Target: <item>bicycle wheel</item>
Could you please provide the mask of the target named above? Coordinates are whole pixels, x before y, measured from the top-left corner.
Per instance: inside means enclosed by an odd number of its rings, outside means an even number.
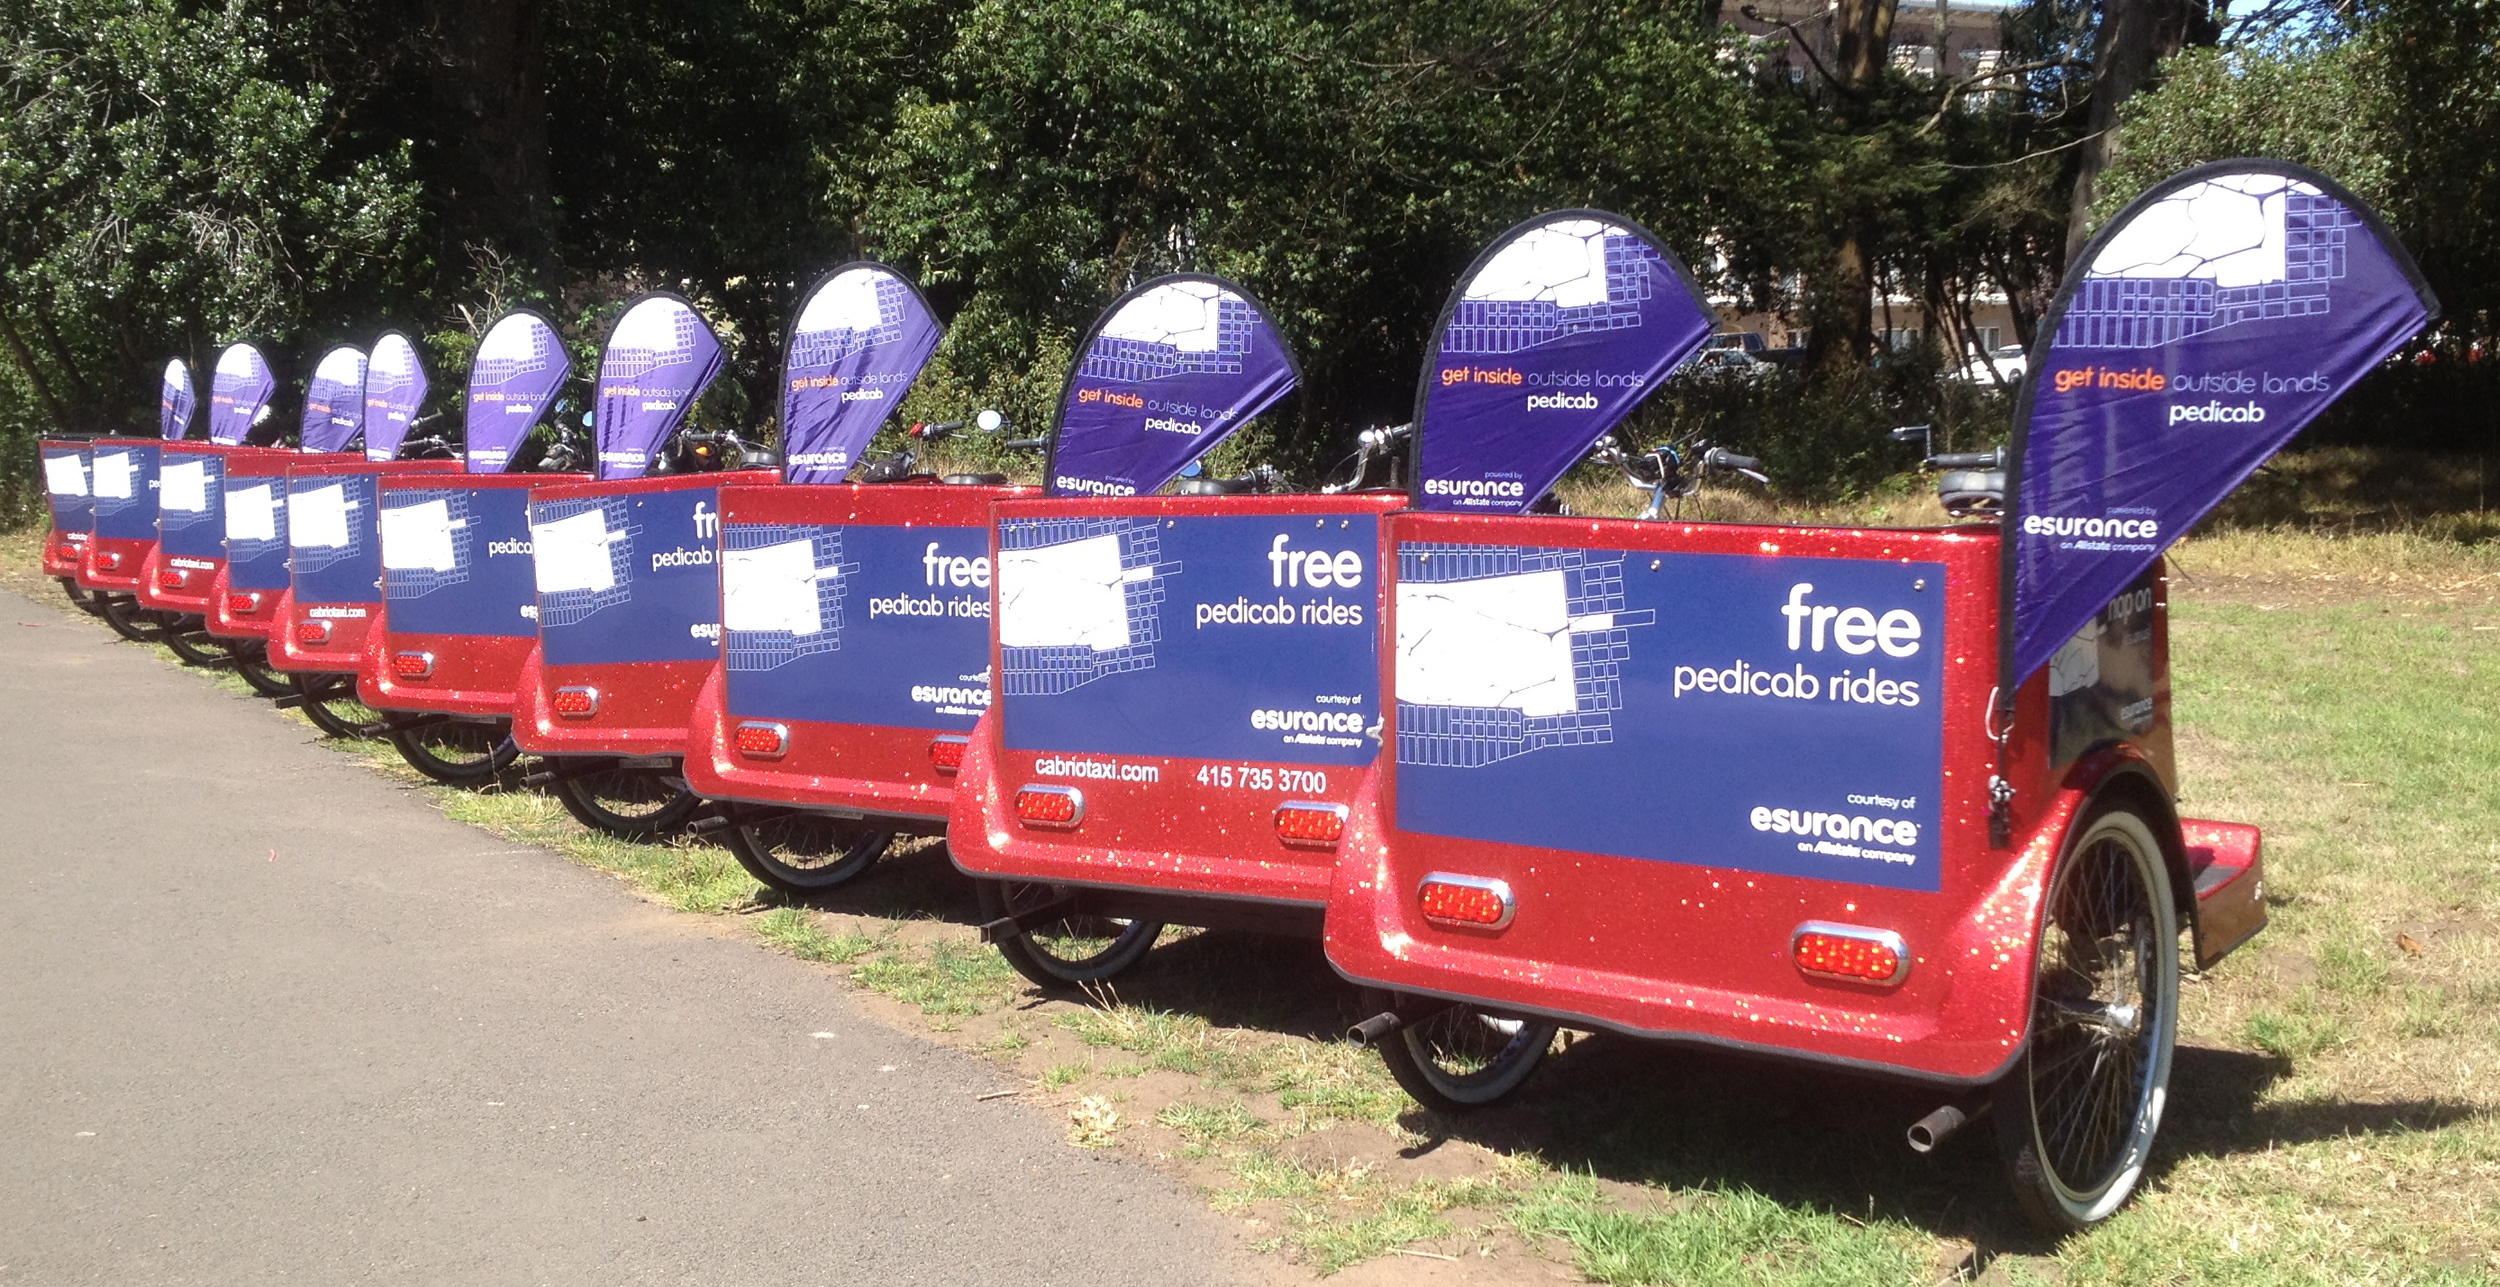
[[[2036,956],[2031,1038],[2023,1054],[1994,1094],[1999,1138],[2016,1198],[2028,1216],[2054,1235],[2074,1232],[2106,1218],[2126,1202],[2139,1181],[2162,1116],[2175,1041],[2178,988],[2178,921],[2166,865],[2149,826],[2133,811],[2117,806],[2092,818],[2053,878]]]
[[[228,641],[207,631],[204,617],[196,614],[173,615],[165,627],[161,640],[167,647],[188,664],[210,668],[227,666],[234,661],[232,646]]]
[[[406,729],[392,728],[387,735],[409,766],[436,781],[455,786],[478,786],[494,780],[517,760],[520,752],[510,736],[510,720],[487,722],[452,720]]]
[[[387,730],[382,714],[367,705],[358,697],[354,675],[337,673],[293,674],[296,691],[305,696],[300,708],[313,723],[327,735],[345,739],[368,739],[382,736]]]
[[[139,603],[134,595],[111,592],[98,592],[101,603],[99,614],[115,632],[131,642],[154,643],[161,641],[165,633],[162,614]]]
[[[757,822],[732,825],[722,836],[726,847],[761,884],[786,892],[801,893],[835,887],[857,877],[875,864],[892,844],[893,832],[875,830],[857,822],[830,818],[820,814],[794,813]]]
[[[1538,1066],[1552,1044],[1558,1028],[1549,1022],[1499,1014],[1460,1002],[1404,1026],[1379,1045],[1380,1052],[1394,1079],[1423,1107],[1448,1114],[1462,1113],[1494,1102],[1516,1090]],[[1366,1008],[1378,1013],[1414,1001],[1388,993],[1366,990]]]
[[[684,826],[701,801],[679,776],[660,769],[612,765],[557,781],[551,789],[565,809],[586,826],[624,839],[646,839],[675,832]]]
[[[77,584],[73,577],[58,577],[57,581],[72,604],[91,615],[101,615],[100,595]]]
[[[1032,927],[997,942],[1003,956],[1020,974],[1045,990],[1064,990],[1074,985],[1110,979],[1135,965],[1154,945],[1164,927],[1160,922],[1074,915]],[[1067,888],[1038,883],[976,879],[977,896],[986,922],[1027,911],[1040,909],[1067,896]]]
[[[275,669],[268,661],[265,642],[258,640],[237,640],[232,644],[235,671],[259,694],[273,698],[288,696],[296,691],[293,674]]]

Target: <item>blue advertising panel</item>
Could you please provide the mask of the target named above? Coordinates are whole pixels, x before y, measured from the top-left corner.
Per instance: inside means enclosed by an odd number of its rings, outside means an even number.
[[[94,534],[114,539],[153,540],[158,536],[157,474],[161,449],[157,440],[123,439],[98,439],[93,445],[90,457],[90,481],[94,511]]]
[[[595,476],[601,479],[636,479],[647,473],[661,448],[723,365],[723,350],[716,335],[687,301],[672,295],[654,294],[641,297],[626,310],[612,330],[601,356],[595,430],[597,439]]]
[[[533,500],[529,514],[543,658],[552,665],[714,660],[718,654],[720,603],[717,548],[720,523],[718,487],[710,486],[589,497]]]
[[[1417,508],[1502,515],[1523,512],[1708,338],[1712,315],[1685,267],[1652,234],[1621,216],[1595,211],[1562,211],[1539,216],[1510,230],[1485,251],[1460,281],[1441,317],[1434,355],[1424,366],[1417,396]]]
[[[732,524],[723,533],[722,587],[727,709],[732,715],[966,732],[991,701],[988,669],[991,567],[985,526]]]
[[[298,602],[322,604],[380,604],[381,566],[378,525],[378,476],[368,473],[289,477],[286,497],[290,582]]]
[[[843,480],[884,421],[900,404],[939,343],[943,331],[915,285],[884,265],[863,263],[844,266],[824,280],[807,297],[791,330],[784,371],[782,418],[785,480],[798,483],[837,483]]]
[[[1187,465],[1289,393],[1299,380],[1293,354],[1247,290],[1219,278],[1175,274],[1150,281],[1114,302],[1082,344],[1063,399],[1048,472],[1050,495],[1132,495],[1152,493],[1167,484]]]
[[[309,453],[338,452],[354,439],[363,426],[367,355],[351,346],[337,346],[322,356],[307,386],[299,442],[302,450]]]
[[[168,362],[163,372],[160,389],[160,438],[169,441],[180,440],[186,435],[196,408],[196,394],[187,363],[177,359]]]
[[[372,348],[363,389],[366,460],[379,462],[395,459],[430,388],[420,357],[407,337],[395,331],[385,333]]]
[[[2087,245],[2046,321],[2017,414],[2016,504],[2009,522],[2009,677],[2025,680],[2280,447],[2435,316],[2438,306],[2409,257],[2368,208],[2322,175],[2280,162],[2237,160],[2197,167],[2159,185],[2126,210]]]
[[[380,523],[384,585],[394,632],[517,637],[536,636],[536,586],[529,526],[529,493],[526,488],[442,486],[384,490]]]
[[[239,477],[227,476],[222,503],[229,584],[236,590],[281,591],[290,586],[287,478],[263,475]]]
[[[481,339],[468,378],[464,441],[468,473],[502,473],[508,468],[513,454],[571,374],[571,360],[552,324],[536,312],[518,311],[498,319]]]
[[[277,383],[264,355],[248,342],[229,345],[220,354],[213,373],[208,418],[209,440],[223,445],[242,444],[251,430],[264,418]]]
[[[1013,520],[999,524],[1000,697],[1006,747],[1020,749],[1334,765],[1369,764],[1378,746],[1378,519],[1374,513],[1301,513],[1250,516],[1162,516]]]
[[[41,448],[47,496],[54,528],[66,532],[83,532],[92,530],[94,512],[90,481],[91,465],[89,449],[44,444]]]
[[[1400,544],[1396,592],[1397,824],[1402,831],[1917,890],[1938,889],[1945,579],[1943,564],[1414,542]]]
[[[225,459],[215,452],[161,452],[159,476],[159,545],[166,554],[197,558],[224,558],[225,552],[223,501]]]

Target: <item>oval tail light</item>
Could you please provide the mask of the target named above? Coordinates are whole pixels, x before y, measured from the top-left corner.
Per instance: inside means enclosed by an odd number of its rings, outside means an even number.
[[[940,774],[953,775],[959,771],[968,746],[968,736],[947,734],[935,736],[927,750],[931,766]]]
[[[1498,930],[1507,927],[1516,915],[1516,901],[1510,886],[1504,880],[1447,873],[1427,874],[1418,889],[1421,913],[1428,922],[1445,927]]]
[[[1302,801],[1287,801],[1278,806],[1274,819],[1275,834],[1286,844],[1308,847],[1335,848],[1342,838],[1348,813],[1347,805]]]
[[[785,755],[789,746],[788,726],[777,722],[763,721],[743,721],[736,725],[733,736],[736,748],[744,757],[762,759],[778,759]]]
[[[1892,931],[1822,922],[1809,922],[1797,928],[1792,938],[1792,956],[1800,972],[1816,977],[1894,987],[1905,979],[1910,960],[1903,937]]]
[[[559,687],[552,695],[549,706],[558,714],[568,718],[587,718],[596,713],[600,703],[600,693],[595,687],[584,685]]]
[[[1025,825],[1070,831],[1082,822],[1085,812],[1085,802],[1082,792],[1075,788],[1051,785],[1027,785],[1017,791],[1014,802],[1017,816]]]

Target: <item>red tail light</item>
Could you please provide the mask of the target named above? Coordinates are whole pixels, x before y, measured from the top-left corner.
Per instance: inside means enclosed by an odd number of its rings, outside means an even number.
[[[958,773],[968,745],[968,738],[963,735],[938,735],[932,741],[928,750],[929,759],[934,769],[939,773],[951,775]]]
[[[227,608],[230,615],[241,616],[257,612],[261,606],[262,596],[257,592],[239,592],[230,594],[227,603]]]
[[[332,626],[328,621],[313,620],[296,623],[293,632],[297,645],[314,646],[326,644],[332,635]]]
[[[1810,975],[1886,985],[1899,983],[1906,974],[1909,960],[1904,942],[1898,934],[1888,931],[1811,921],[1796,930],[1791,951],[1798,969]]]
[[[552,696],[550,704],[556,713],[567,718],[586,718],[596,713],[600,703],[600,692],[593,686],[565,686],[557,689]]]
[[[1507,882],[1497,879],[1434,872],[1426,877],[1419,888],[1420,909],[1426,920],[1438,925],[1493,929],[1505,928],[1515,916],[1516,902]]]
[[[123,561],[120,553],[108,551],[98,551],[95,556],[95,560],[99,567],[108,570],[118,569]]]
[[[1027,825],[1065,830],[1074,828],[1082,821],[1085,811],[1085,802],[1081,791],[1071,787],[1040,785],[1028,785],[1018,790],[1015,799],[1015,808],[1018,818]]]
[[[160,569],[158,576],[160,587],[166,589],[177,589],[186,585],[191,574],[188,569],[173,567],[165,567]]]
[[[1277,808],[1274,821],[1277,837],[1289,844],[1334,848],[1342,837],[1348,810],[1345,805],[1288,800]]]
[[[738,724],[734,731],[734,743],[740,753],[750,758],[779,759],[786,753],[789,743],[788,729],[785,724],[762,721],[746,721]]]
[[[394,675],[403,679],[424,679],[430,677],[435,664],[433,653],[421,651],[396,652],[391,661],[391,668]]]

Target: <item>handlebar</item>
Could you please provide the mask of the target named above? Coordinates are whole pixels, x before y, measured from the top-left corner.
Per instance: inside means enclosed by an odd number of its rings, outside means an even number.
[[[2000,448],[1977,452],[1945,453],[1928,456],[1924,463],[1929,467],[1946,470],[1957,469],[1994,469],[2004,467],[2004,450]]]

